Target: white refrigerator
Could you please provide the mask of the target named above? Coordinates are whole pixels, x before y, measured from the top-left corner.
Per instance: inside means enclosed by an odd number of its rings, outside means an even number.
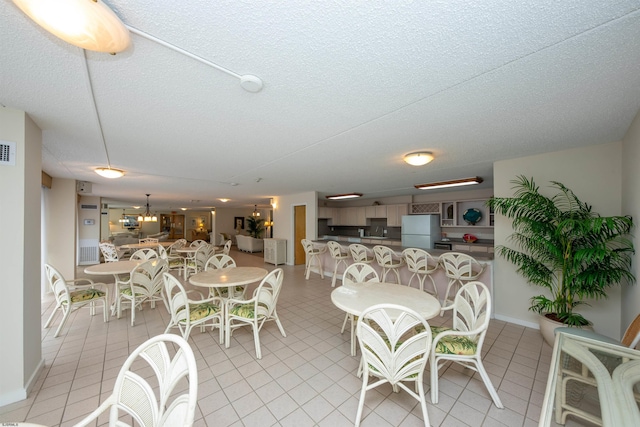
[[[427,250],[434,248],[434,242],[440,240],[441,236],[440,219],[439,215],[406,215],[402,217],[402,225],[401,232],[402,246],[418,248]]]

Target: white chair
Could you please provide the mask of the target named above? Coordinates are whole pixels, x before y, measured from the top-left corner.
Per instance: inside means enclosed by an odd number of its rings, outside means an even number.
[[[376,261],[382,269],[382,276],[381,278],[382,282],[387,282],[387,274],[392,271],[394,272],[398,284],[401,284],[400,276],[398,269],[404,265],[404,259],[396,256],[393,250],[388,247],[380,245],[376,245],[373,249]]]
[[[152,337],[141,345],[127,358],[116,379],[112,394],[94,411],[74,427],[93,425],[103,413],[108,412],[108,426],[115,427],[129,425],[120,418],[130,416],[138,425],[152,427],[193,426],[197,401],[198,383],[198,374],[195,356],[187,341],[176,335],[163,334]],[[167,348],[170,342],[172,349]]]
[[[458,290],[451,306],[443,307],[443,310],[453,310],[453,328],[432,327],[430,332],[434,335],[430,358],[431,384],[431,396],[433,405],[438,403],[438,369],[447,361],[452,361],[479,373],[495,405],[500,409],[504,407],[483,365],[482,358],[482,347],[489,325],[491,309],[491,297],[487,288],[483,283],[477,281],[467,283]]]
[[[348,266],[345,270],[343,276],[342,283],[343,287],[355,283],[376,282],[380,282],[379,277],[377,273],[372,266],[366,263],[355,263]],[[341,333],[344,333],[348,320],[350,324],[351,354],[355,356],[356,350],[355,328],[357,320],[353,315],[346,312],[342,327]]]
[[[177,271],[179,275],[184,267],[184,258],[177,250],[184,247],[187,243],[186,239],[179,239],[166,248],[167,258],[169,265],[169,271]]]
[[[440,263],[445,271],[445,274],[448,279],[448,283],[442,305],[447,306],[452,301],[451,292],[455,295],[460,286],[467,282],[475,281],[480,277],[486,268],[486,264],[480,263],[472,257],[465,254],[454,252],[447,252],[439,256]]]
[[[214,247],[206,243],[198,246],[196,251],[185,259],[184,266],[185,280],[191,271],[194,274],[203,271],[206,261],[214,255],[215,253]]]
[[[121,312],[123,307],[123,303],[128,304],[131,311],[131,326],[135,325],[135,316],[136,308],[142,309],[142,304],[148,301],[153,309],[157,301],[163,301],[167,305],[162,295],[163,282],[162,279],[162,274],[169,270],[167,260],[159,259],[152,259],[144,262],[135,267],[131,272],[128,280],[124,281],[117,280],[116,286],[117,292],[116,301],[116,306],[117,318],[121,318]]]
[[[205,299],[192,300],[188,298],[188,294],[178,279],[169,273],[164,273],[163,277],[165,297],[171,317],[170,321],[165,331],[166,334],[171,328],[178,328],[183,338],[188,339],[192,329],[198,325],[204,333],[206,326],[211,326],[212,330],[217,327],[219,330],[219,340],[220,344],[224,344],[224,334],[223,301],[218,297],[212,297]],[[202,295],[196,292],[201,298]]]
[[[222,254],[215,254],[207,260],[204,267],[204,271],[208,271],[210,269],[218,269],[236,267],[236,263],[234,259],[228,255]],[[228,298],[228,288],[224,287],[222,288],[211,288],[210,295],[214,295],[223,298]],[[246,286],[235,286],[232,298],[243,299],[245,294]]]
[[[558,383],[556,394],[555,413],[556,423],[565,425],[568,415],[576,416],[597,425],[603,425],[602,417],[586,411],[577,404],[580,399],[572,399],[572,394],[584,395],[584,389],[576,393],[571,393],[571,383],[574,391],[579,387],[598,387],[597,379],[589,369],[589,364],[572,363],[565,363],[559,373],[562,378]],[[587,338],[616,346],[620,346],[634,349],[640,341],[640,315],[638,315],[627,328],[620,342],[589,330],[567,327],[556,328],[555,333],[564,333]],[[595,355],[607,369],[613,371],[614,366],[620,363],[619,357],[595,352]],[[575,369],[573,365],[578,365]]]
[[[283,278],[283,272],[282,268],[276,268],[267,275],[256,289],[253,294],[252,298],[247,300],[239,299],[228,299],[225,304],[225,310],[226,316],[225,327],[226,339],[225,346],[229,349],[232,330],[239,327],[248,326],[252,327],[257,358],[261,359],[262,356],[259,337],[259,332],[267,321],[275,321],[283,337],[287,336],[280,321],[277,314],[276,307],[282,284]]]
[[[338,243],[334,241],[328,241],[327,246],[328,250],[331,257],[335,262],[332,280],[332,287],[335,287],[336,279],[338,275],[338,269],[341,264],[346,268],[349,265],[347,261],[351,256],[348,252],[344,250],[342,246]]]
[[[209,243],[204,240],[198,239],[191,242],[190,247],[196,247],[200,246],[204,244],[208,244]]]
[[[108,322],[107,306],[108,304],[108,288],[106,284],[102,283],[95,283],[89,279],[85,279],[65,280],[61,273],[49,264],[45,264],[45,274],[52,292],[56,300],[56,305],[46,323],[44,328],[48,328],[51,324],[54,317],[58,310],[62,311],[63,317],[55,333],[54,337],[58,337],[71,312],[83,307],[89,306],[92,317],[95,313],[95,303],[99,301],[103,306],[103,316],[104,322]]]
[[[424,426],[429,426],[429,418],[427,410],[423,378],[429,354],[432,338],[431,331],[427,322],[416,312],[406,307],[390,304],[374,305],[367,309],[357,321],[357,334],[359,338],[362,359],[361,363],[363,380],[355,423],[358,427],[361,421],[366,392],[385,383],[389,383],[396,392],[400,387],[414,398],[419,401],[423,416]],[[407,386],[404,382],[414,382],[414,390]],[[369,377],[377,379],[374,383],[369,383]]]
[[[321,256],[327,250],[326,246],[320,247],[315,246],[313,242],[307,239],[302,239],[301,243],[304,249],[306,255],[305,276],[306,280],[308,280],[311,271],[315,265],[322,279],[324,275],[322,263]]]
[[[159,239],[155,238],[141,238],[140,240],[139,238],[139,243],[158,243],[159,241]]]
[[[402,252],[408,270],[413,273],[407,284],[409,287],[414,277],[417,277],[419,282],[419,290],[431,293],[438,299],[438,293],[436,285],[432,275],[439,267],[439,261],[424,250],[415,248],[408,248]],[[425,290],[424,284],[426,276],[430,279],[432,291]]]
[[[222,251],[222,252],[224,255],[228,255],[230,254],[230,250],[232,245],[232,241],[231,240],[227,240],[224,244]]]
[[[361,244],[354,243],[349,245],[349,250],[351,254],[354,263],[371,263],[376,259],[372,256],[370,256],[370,252],[368,248]]]
[[[144,248],[136,251],[131,255],[130,260],[140,260],[145,261],[147,260],[159,258],[158,254],[154,249],[150,248]]]
[[[107,242],[100,242],[99,247],[105,261],[106,262],[114,262],[119,261],[124,254],[128,252],[128,250],[118,250],[113,243]]]

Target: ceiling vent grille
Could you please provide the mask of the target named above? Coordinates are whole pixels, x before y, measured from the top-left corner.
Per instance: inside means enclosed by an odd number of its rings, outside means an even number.
[[[16,162],[16,143],[8,141],[0,141],[0,165],[8,165],[15,166]]]
[[[440,214],[440,203],[412,203],[411,206],[410,214]]]

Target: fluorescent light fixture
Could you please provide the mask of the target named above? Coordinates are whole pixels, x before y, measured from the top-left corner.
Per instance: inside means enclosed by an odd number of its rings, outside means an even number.
[[[225,203],[229,201],[230,200],[226,198],[222,198],[218,200],[222,201],[221,202]]]
[[[83,49],[114,54],[125,50],[130,44],[130,38],[129,31],[115,13],[101,0],[61,0],[53,1],[31,0],[12,0],[18,7],[35,22],[50,33],[71,44]]]
[[[420,189],[426,190],[444,188],[461,186],[472,185],[478,184],[483,182],[483,179],[480,177],[471,177],[467,178],[454,180],[437,182],[422,184],[415,185],[415,188]]]
[[[328,196],[325,197],[328,199],[334,200],[347,199],[354,198],[358,198],[363,196],[363,194],[359,193],[346,193],[348,194],[343,194]]]
[[[435,158],[431,152],[414,152],[408,154],[404,156],[404,161],[408,164],[414,166],[421,166],[430,162]]]
[[[97,174],[103,177],[111,179],[119,178],[125,175],[125,173],[123,170],[111,168],[112,167],[108,167],[104,168],[96,168],[95,171]]]

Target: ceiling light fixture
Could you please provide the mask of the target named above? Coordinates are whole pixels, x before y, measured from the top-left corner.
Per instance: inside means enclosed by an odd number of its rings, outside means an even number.
[[[337,195],[326,196],[327,199],[335,200],[346,199],[354,198],[358,198],[363,196],[363,194],[359,193],[349,193],[345,194],[341,194]]]
[[[260,217],[260,213],[261,212],[257,211],[257,205],[254,205],[254,210],[252,214],[253,217]]]
[[[157,222],[157,218],[156,214],[152,215],[150,211],[149,198],[150,194],[146,194],[147,197],[146,210],[144,214],[138,216],[138,221],[141,222]]]
[[[404,161],[408,164],[414,166],[421,166],[431,162],[435,158],[431,152],[414,152],[404,155]]]
[[[415,185],[415,188],[425,190],[452,187],[471,185],[479,184],[483,182],[483,179],[480,177],[471,177],[467,178],[454,180],[437,182],[422,184]]]
[[[195,60],[236,78],[240,80],[240,86],[246,91],[254,93],[261,91],[263,87],[263,83],[261,79],[254,75],[241,75],[192,53],[156,37],[130,26],[125,26],[129,31],[133,33],[170,49]]]
[[[125,209],[123,209],[122,217],[119,220],[119,222],[123,223],[128,221],[128,220],[125,214]]]
[[[218,200],[222,201],[221,202],[225,203],[229,201],[230,200],[226,198],[222,198]]]
[[[111,179],[119,178],[125,175],[125,172],[122,170],[109,167],[103,167],[101,168],[96,168],[95,171],[97,174],[103,177]]]
[[[128,30],[115,13],[102,0],[61,0],[53,1],[31,0],[12,0],[18,7],[35,22],[50,33],[71,44],[83,49],[114,54],[125,50],[130,44],[130,38]]]

